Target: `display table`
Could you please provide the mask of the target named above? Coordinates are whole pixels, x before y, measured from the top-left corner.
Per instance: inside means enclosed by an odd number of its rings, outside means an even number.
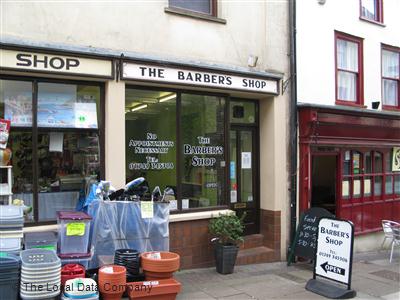
[[[113,257],[116,249],[121,249],[126,248],[138,250],[139,252],[154,251],[169,251],[169,203],[154,202],[154,213],[153,218],[142,218],[140,202],[120,201],[94,201],[89,205],[88,214],[93,217],[92,226],[92,233],[91,248],[93,255],[92,259],[89,263],[89,269],[100,267],[102,264],[101,257]]]
[[[39,221],[50,220],[57,220],[57,211],[71,211],[75,210],[76,205],[79,198],[79,191],[69,191],[65,192],[54,192],[38,193],[39,207]],[[33,205],[33,193],[22,193],[20,194],[14,194],[12,199],[19,199],[23,200],[25,205],[29,206]]]

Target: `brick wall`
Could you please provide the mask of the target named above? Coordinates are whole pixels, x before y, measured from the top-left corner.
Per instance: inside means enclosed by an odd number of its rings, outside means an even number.
[[[196,220],[180,222],[173,222],[169,224],[170,234],[170,251],[178,253],[181,257],[181,269],[209,267],[214,266],[213,246],[210,241],[211,236],[208,232],[209,219],[204,219],[202,220]],[[273,255],[267,260],[272,261],[276,261],[280,260],[280,211],[260,210],[260,233],[264,236],[263,245],[274,250]]]

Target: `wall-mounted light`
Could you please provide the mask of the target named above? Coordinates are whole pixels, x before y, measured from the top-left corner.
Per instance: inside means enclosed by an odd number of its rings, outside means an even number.
[[[255,67],[257,65],[258,57],[258,56],[253,55],[249,55],[248,58],[248,62],[247,62],[249,67]]]
[[[176,94],[170,94],[159,98],[158,102],[160,103],[176,98]]]
[[[137,111],[141,109],[147,108],[149,106],[146,104],[142,105],[140,105],[135,107],[130,110],[132,112]]]
[[[318,0],[318,2],[320,5],[324,5],[326,1],[327,0]]]

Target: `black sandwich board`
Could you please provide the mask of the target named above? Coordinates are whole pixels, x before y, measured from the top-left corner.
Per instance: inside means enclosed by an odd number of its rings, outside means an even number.
[[[297,256],[313,260],[315,256],[315,251],[317,244],[317,238],[318,224],[319,220],[323,217],[334,217],[330,212],[323,208],[317,207],[313,207],[305,211],[301,216],[300,221],[296,231],[295,237],[290,248],[289,252],[287,265],[290,265],[294,260],[295,256]]]
[[[347,299],[356,297],[356,291],[351,289],[352,262],[353,258],[354,229],[353,224],[349,221],[330,218],[321,218],[318,224],[317,245],[315,253],[313,278],[308,281],[305,288],[310,291],[332,299]],[[326,279],[318,281],[317,276]],[[346,285],[347,288],[340,287],[340,284]],[[331,284],[332,281],[337,284]]]

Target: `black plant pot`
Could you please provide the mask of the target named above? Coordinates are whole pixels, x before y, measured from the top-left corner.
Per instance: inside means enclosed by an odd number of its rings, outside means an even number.
[[[218,273],[223,274],[229,274],[233,273],[236,260],[239,249],[239,247],[235,245],[232,244],[228,245],[223,245],[219,243],[215,244],[214,252],[216,264],[216,269]]]

